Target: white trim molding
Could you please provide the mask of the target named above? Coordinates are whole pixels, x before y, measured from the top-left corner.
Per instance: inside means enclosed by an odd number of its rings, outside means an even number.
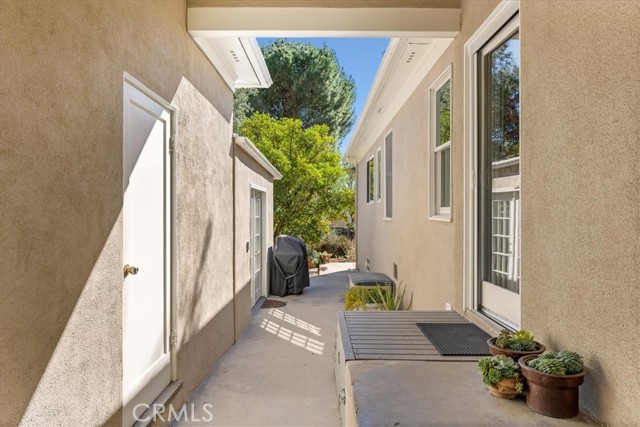
[[[464,310],[478,311],[478,295],[475,283],[477,244],[475,237],[475,230],[477,230],[477,186],[478,180],[477,171],[478,155],[477,151],[479,122],[478,117],[478,66],[477,53],[502,27],[518,14],[520,6],[519,0],[503,0],[469,39],[464,45],[464,142],[464,188],[463,269],[463,298]]]
[[[227,85],[234,91],[239,88],[267,88],[271,86],[272,80],[260,48],[255,38],[247,37],[212,37],[201,34],[190,32],[194,41],[218,72]]]
[[[242,149],[270,174],[276,181],[282,179],[282,175],[269,161],[260,151],[248,138],[241,136],[234,135],[233,139],[235,144]]]
[[[391,39],[368,95],[365,105],[359,117],[352,137],[344,154],[346,160],[353,162],[359,161],[369,150],[388,127],[390,122],[423,80],[436,62],[452,42],[453,38],[403,38],[401,39]]]
[[[429,88],[428,114],[429,126],[429,181],[428,185],[429,193],[429,219],[433,220],[450,222],[452,218],[452,168],[451,143],[453,126],[451,126],[453,109],[452,104],[453,83],[452,80],[452,67],[451,63]],[[449,141],[437,146],[438,133],[439,127],[438,103],[437,92],[449,81],[450,117],[450,136]],[[441,171],[437,161],[440,159],[440,153],[445,150],[449,150],[449,207],[441,207]]]

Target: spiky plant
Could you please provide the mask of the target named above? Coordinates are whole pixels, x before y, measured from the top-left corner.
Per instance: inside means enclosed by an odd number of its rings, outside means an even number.
[[[503,349],[518,351],[533,351],[537,349],[537,345],[532,334],[525,330],[521,330],[513,332],[506,329],[503,329],[496,339],[496,346]]]
[[[537,364],[535,369],[541,372],[554,375],[562,375],[566,374],[566,369],[564,364],[561,360],[555,359],[541,359],[539,363]]]
[[[564,350],[558,352],[548,351],[540,355],[536,358],[530,360],[526,363],[530,367],[544,373],[556,375],[563,375],[576,374],[580,372],[584,369],[584,365],[581,356],[575,352]]]
[[[575,374],[581,372],[584,368],[584,364],[582,359],[580,355],[575,352],[571,351],[564,350],[557,353],[557,359],[563,362],[566,369],[566,374]]]

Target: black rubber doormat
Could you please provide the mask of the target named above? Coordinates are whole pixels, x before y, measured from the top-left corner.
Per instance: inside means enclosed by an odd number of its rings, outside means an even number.
[[[269,299],[265,299],[263,303],[260,308],[262,309],[277,308],[286,306],[286,302],[275,300]]]
[[[443,356],[480,356],[489,355],[487,341],[491,336],[472,323],[417,323],[417,325],[426,337]]]

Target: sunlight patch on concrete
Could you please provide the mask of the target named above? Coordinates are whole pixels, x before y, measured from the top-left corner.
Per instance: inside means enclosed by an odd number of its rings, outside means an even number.
[[[281,310],[277,309],[270,309],[268,313],[276,318],[296,326],[297,327],[318,336],[321,336],[321,328],[308,323],[304,321],[289,314],[285,313]]]
[[[312,338],[284,327],[268,319],[263,319],[260,325],[260,328],[294,345],[305,349],[315,354],[322,355],[324,348],[324,342]]]

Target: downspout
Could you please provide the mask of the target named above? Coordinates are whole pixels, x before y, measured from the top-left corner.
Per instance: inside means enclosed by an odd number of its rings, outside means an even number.
[[[237,160],[236,153],[236,145],[235,140],[236,134],[232,134],[232,154],[233,158],[232,169],[232,210],[233,220],[232,233],[233,237],[232,252],[232,272],[233,276],[232,280],[233,298],[233,343],[236,344],[237,334],[237,309],[236,305],[237,301],[236,288],[237,273],[236,268],[236,246],[237,242],[236,227],[236,171],[236,164]]]

